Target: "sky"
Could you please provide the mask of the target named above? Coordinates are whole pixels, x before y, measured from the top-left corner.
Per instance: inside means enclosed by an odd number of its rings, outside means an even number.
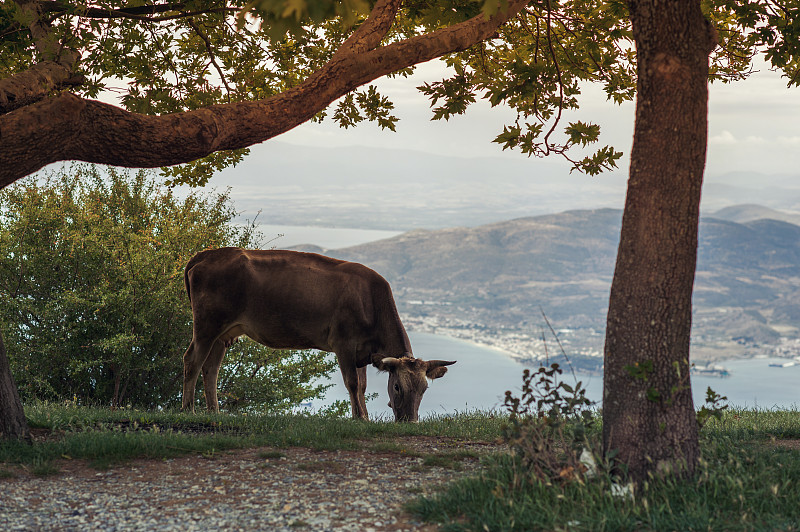
[[[483,204],[498,204],[497,220],[474,217],[473,225],[519,217],[576,209],[623,208],[634,122],[635,102],[617,105],[607,100],[601,86],[588,84],[583,89],[581,109],[565,116],[564,121],[577,119],[601,125],[601,138],[595,149],[607,144],[624,153],[617,169],[594,177],[570,171],[571,164],[559,156],[532,159],[516,151],[506,150],[492,141],[515,116],[511,109],[495,108],[480,100],[463,115],[432,122],[429,100],[415,88],[423,83],[440,80],[446,71],[437,60],[419,66],[412,78],[381,79],[375,84],[395,105],[395,114],[400,118],[396,132],[382,131],[375,124],[363,122],[354,128],[341,129],[331,120],[305,124],[253,148],[243,163],[212,178],[211,187],[231,187],[231,198],[246,216],[260,211],[263,223],[298,225],[332,225],[353,227],[388,229],[391,224],[370,225],[365,217],[390,205],[425,202],[434,208],[448,198],[467,214]],[[789,89],[779,74],[761,66],[749,79],[729,84],[710,84],[708,153],[701,209],[706,215],[733,205],[752,203],[800,214],[800,88]],[[290,198],[281,191],[288,186],[303,189],[295,194],[295,212],[308,212],[308,219],[281,214]],[[379,171],[390,153],[365,151],[363,147],[403,151],[403,164]],[[354,204],[346,219],[324,205]],[[429,159],[413,152],[451,158],[434,168]],[[462,218],[442,221],[445,226],[471,224]],[[336,165],[331,152],[345,147]],[[418,225],[431,228],[435,223],[420,219]],[[372,183],[371,197],[363,194],[367,183]],[[387,177],[400,172],[409,179]],[[320,213],[329,213],[326,219],[313,218]],[[517,203],[506,198],[511,190]],[[315,183],[308,176],[325,177]],[[398,225],[390,228],[408,230]]]
[[[710,88],[709,145],[706,174],[708,180],[714,181],[731,172],[753,172],[763,174],[800,175],[800,88],[789,89],[779,75],[763,67],[746,80],[729,84],[713,83]],[[464,116],[453,117],[450,121],[430,121],[429,100],[414,88],[423,82],[441,79],[442,68],[436,60],[420,66],[411,79],[380,80],[377,85],[395,104],[395,114],[401,118],[396,133],[380,130],[373,124],[363,124],[344,131],[330,121],[319,124],[305,124],[273,140],[304,146],[364,146],[414,150],[463,158],[476,157],[524,158],[522,154],[503,149],[491,141],[514,116],[510,110],[494,108],[483,102],[473,105]],[[632,101],[620,106],[606,100],[601,86],[588,85],[584,90],[581,109],[575,116],[601,125],[602,130],[601,143],[611,145],[627,154],[632,141],[634,106]],[[568,172],[569,164],[552,156],[547,164],[563,165]],[[627,157],[620,161],[618,173],[623,174],[627,171]],[[540,164],[541,160],[531,159],[531,165]]]

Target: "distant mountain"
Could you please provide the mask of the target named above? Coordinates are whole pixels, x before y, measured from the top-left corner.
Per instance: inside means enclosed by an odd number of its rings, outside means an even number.
[[[393,238],[344,249],[327,251],[329,255],[365,263],[385,276],[393,286],[399,308],[414,323],[461,329],[486,329],[498,335],[542,335],[544,312],[555,328],[585,331],[570,340],[576,349],[600,350],[621,222],[620,209],[574,210],[557,214],[523,218],[471,228],[411,231]],[[774,219],[759,219],[739,223],[705,216],[701,221],[695,297],[694,341],[699,345],[725,346],[738,351],[800,337],[800,226]],[[726,211],[729,216],[758,212],[754,207],[746,206]]]
[[[488,323],[516,326],[526,323],[539,306],[546,307],[549,315],[558,320],[580,317],[580,324],[600,326],[605,312],[604,305],[613,269],[622,211],[610,209],[591,211],[571,211],[560,214],[525,218],[471,228],[455,228],[433,231],[417,230],[390,239],[330,252],[335,256],[366,263],[388,278],[405,300],[426,300],[447,302],[471,313],[475,312]]]
[[[728,207],[718,210],[709,216],[715,218],[739,223],[743,223],[761,219],[769,219],[783,221],[797,225],[800,224],[800,214],[781,211],[760,205],[750,204],[742,204]]]

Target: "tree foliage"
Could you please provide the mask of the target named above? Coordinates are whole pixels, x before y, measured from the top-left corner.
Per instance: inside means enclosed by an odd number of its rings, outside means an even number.
[[[23,399],[63,400],[75,397],[85,402],[118,406],[128,404],[151,408],[173,405],[179,397],[182,379],[182,355],[191,340],[191,312],[182,274],[188,258],[202,249],[231,245],[253,247],[259,243],[251,225],[234,224],[235,213],[226,194],[212,195],[189,194],[185,199],[154,183],[153,177],[142,171],[132,175],[111,170],[105,175],[93,167],[83,167],[26,181],[0,192],[0,312],[6,325],[3,332],[16,381]],[[252,343],[241,343],[230,350],[220,387],[223,405],[238,408],[284,408],[320,394],[325,386],[311,386],[308,382],[331,371],[333,363],[320,354],[277,352]]]
[[[420,4],[400,15],[400,0],[379,0],[372,5],[365,2],[333,3],[321,0],[260,2],[196,0],[169,2],[133,2],[122,0],[83,4],[54,1],[5,1],[0,16],[4,48],[0,55],[0,128],[11,141],[0,155],[0,187],[53,162],[68,159],[137,167],[162,167],[188,163],[167,173],[170,180],[198,184],[206,183],[210,171],[239,161],[246,148],[323,114],[330,103],[356,90],[356,98],[341,102],[333,119],[354,122],[354,113],[390,129],[394,122],[389,103],[372,88],[358,89],[371,81],[443,55],[465,49],[492,34],[496,28],[521,9],[527,0],[512,0],[487,17],[471,3],[446,9],[455,24],[430,30],[421,17],[441,12],[440,6]],[[121,108],[91,100],[104,92],[118,91]],[[368,4],[371,10],[366,18],[360,13]]]

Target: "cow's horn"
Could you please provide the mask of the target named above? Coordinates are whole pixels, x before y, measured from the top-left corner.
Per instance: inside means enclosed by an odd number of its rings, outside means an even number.
[[[395,367],[401,364],[402,364],[401,360],[397,358],[393,357],[386,357],[381,360],[381,362],[383,365],[391,367]]]
[[[426,362],[428,363],[427,364],[429,369],[438,367],[451,365],[456,363],[456,361],[431,360]]]

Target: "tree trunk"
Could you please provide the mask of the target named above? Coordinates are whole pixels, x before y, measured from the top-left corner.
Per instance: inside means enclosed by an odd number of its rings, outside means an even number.
[[[700,199],[707,143],[708,57],[715,44],[715,33],[702,15],[698,0],[631,0],[629,4],[637,52],[638,74],[636,117],[629,179],[620,240],[607,317],[603,411],[603,443],[606,456],[616,450],[616,459],[627,468],[629,478],[637,482],[646,478],[649,471],[677,471],[691,475],[699,455],[698,431],[691,391],[689,353],[692,310],[691,302],[696,262]]]
[[[14,382],[2,337],[0,335],[0,439],[8,439],[13,438],[30,440],[30,432],[26,422],[21,402]]]

